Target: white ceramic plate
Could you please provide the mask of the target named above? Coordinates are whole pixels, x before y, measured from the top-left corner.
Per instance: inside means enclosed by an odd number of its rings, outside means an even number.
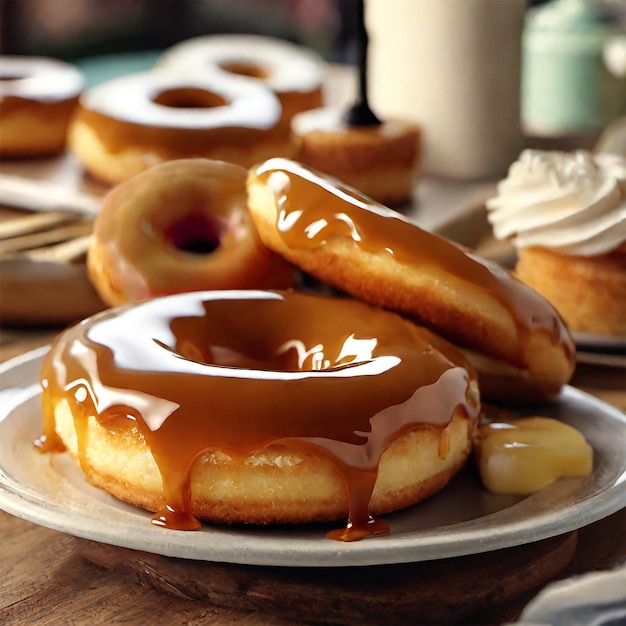
[[[462,472],[447,488],[432,498],[405,511],[386,516],[392,534],[346,544],[326,538],[326,531],[335,526],[315,525],[300,527],[231,527],[204,525],[200,531],[181,532],[159,528],[150,523],[150,514],[120,502],[88,484],[78,468],[65,454],[41,455],[33,446],[41,425],[38,374],[45,349],[40,349],[0,366],[0,508],[19,517],[65,533],[105,543],[179,558],[261,565],[292,566],[351,566],[421,561],[479,553],[524,544],[568,532],[598,520],[626,506],[626,417],[618,410],[586,394],[567,387],[557,400],[518,414],[541,414],[554,416],[580,429],[594,448],[594,472],[589,478],[564,479],[527,498],[493,495],[484,490],[471,469]]]

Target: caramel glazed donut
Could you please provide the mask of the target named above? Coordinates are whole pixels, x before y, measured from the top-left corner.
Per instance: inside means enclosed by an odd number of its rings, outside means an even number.
[[[0,56],[0,157],[35,157],[51,155],[60,152],[65,148],[68,124],[84,85],[82,74],[74,67],[61,61],[44,57],[22,56]]]
[[[246,290],[178,294],[102,312],[61,334],[44,360],[42,371],[44,426],[39,444],[45,452],[66,448],[79,462],[89,481],[118,498],[155,512],[154,524],[179,529],[198,528],[200,519],[226,523],[299,523],[348,519],[347,527],[330,532],[338,540],[352,540],[389,531],[385,522],[370,517],[408,506],[441,489],[467,460],[479,410],[478,390],[474,371],[452,345],[397,315],[356,301],[300,293]]]
[[[401,313],[428,327],[462,349],[478,371],[481,396],[494,400],[527,400],[551,396],[570,380],[575,364],[575,349],[571,335],[557,312],[547,301],[502,268],[436,235],[424,231],[398,213],[323,175],[287,159],[272,159],[251,170],[248,181],[248,207],[265,244],[304,271],[325,283],[372,304]]]
[[[213,289],[288,288],[294,283],[293,267],[266,247],[260,239],[247,209],[246,169],[229,163],[199,159],[170,161],[156,166],[119,185],[106,195],[96,219],[87,255],[87,271],[89,279],[104,302],[111,306],[173,293]]]
[[[269,89],[248,79],[220,72],[205,71],[201,76],[186,76],[157,72],[147,72],[124,75],[101,84],[82,94],[78,109],[69,129],[69,146],[81,163],[96,179],[116,185],[160,162],[195,157],[227,161],[246,167],[271,156],[290,156],[294,151],[288,130],[281,126],[281,103]]]
[[[321,106],[323,102],[324,63],[321,57],[313,50],[281,39],[255,35],[212,35],[188,39],[166,50],[157,63],[157,69],[201,76],[207,71],[220,71],[230,75],[238,74],[262,83],[276,94],[282,104],[282,122],[287,128],[294,114]]]

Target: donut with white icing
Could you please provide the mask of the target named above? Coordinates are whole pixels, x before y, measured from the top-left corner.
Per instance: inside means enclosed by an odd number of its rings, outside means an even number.
[[[257,35],[227,35],[204,36],[192,38],[175,45],[165,52],[158,63],[158,67],[166,71],[187,72],[203,75],[207,71],[218,71],[230,75],[241,75],[267,86],[277,95],[283,108],[283,120],[286,125],[296,113],[321,106],[323,101],[324,66],[321,57],[313,50],[281,39]]]
[[[33,157],[44,156],[62,151],[65,147],[68,124],[84,86],[83,76],[78,69],[65,62],[45,57],[23,56],[0,56],[0,157]]]
[[[266,87],[243,78],[216,72],[195,76],[153,72],[140,72],[117,77],[83,93],[69,132],[70,147],[84,167],[96,178],[110,184],[120,183],[158,163],[177,159],[199,157],[229,162],[246,167],[269,155],[290,154],[293,150],[289,134],[280,126],[281,106],[276,96]]]

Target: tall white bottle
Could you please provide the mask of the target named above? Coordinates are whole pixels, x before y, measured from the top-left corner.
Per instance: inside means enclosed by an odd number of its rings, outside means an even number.
[[[523,148],[520,115],[521,38],[527,0],[366,0],[366,19],[370,38],[369,59],[369,88],[372,107],[383,117],[400,117],[420,123],[423,133],[423,172],[457,179],[474,180],[497,178],[504,174]]]

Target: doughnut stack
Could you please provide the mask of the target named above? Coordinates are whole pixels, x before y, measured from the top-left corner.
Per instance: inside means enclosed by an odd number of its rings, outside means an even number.
[[[325,73],[320,58],[309,50],[281,41],[255,36],[214,36],[193,38],[174,46],[163,55],[158,67],[165,70],[187,72],[192,68],[200,77],[212,70],[225,71],[253,78],[271,89],[279,99],[282,110],[280,127],[289,134],[292,156],[302,163],[331,175],[378,201],[397,206],[411,198],[419,165],[421,131],[417,125],[398,119],[380,121],[369,109],[365,84],[367,71],[367,37],[362,14],[359,41],[362,51],[358,64],[360,75],[359,92],[355,106],[345,110],[338,106],[327,106],[323,99],[322,88]],[[240,160],[233,161],[249,168],[251,163]],[[270,156],[286,156],[277,152]]]
[[[272,157],[294,158],[357,188],[378,201],[394,205],[407,201],[412,195],[419,164],[420,128],[399,120],[349,119],[352,110],[325,107],[324,86],[328,71],[320,55],[305,47],[271,37],[248,35],[214,35],[187,39],[165,51],[153,70],[123,75],[85,90],[80,71],[61,61],[32,57],[0,57],[0,158],[39,157],[62,152],[67,146],[87,174],[111,187],[159,163],[188,158],[204,158],[229,162],[245,168]]]
[[[166,51],[154,70],[120,76],[88,90],[83,96],[70,130],[70,147],[81,163],[94,177],[108,184],[117,184],[155,164],[176,159],[199,157],[224,161],[246,167],[272,156],[293,156],[295,149],[291,138],[290,121],[297,112],[315,107],[321,103],[324,68],[321,57],[304,47],[271,37],[236,35],[217,35],[186,40]]]
[[[390,532],[381,515],[413,505],[443,488],[465,464],[471,452],[483,398],[507,402],[553,397],[573,374],[574,348],[569,332],[554,308],[505,270],[436,235],[425,232],[399,214],[331,178],[288,158],[272,158],[250,168],[206,159],[186,159],[159,164],[117,186],[104,199],[88,255],[89,275],[100,294],[113,307],[65,331],[57,339],[42,366],[43,433],[38,443],[44,451],[66,450],[77,460],[89,481],[124,501],[153,512],[152,523],[177,530],[199,528],[200,520],[233,524],[336,522],[328,536],[345,542]]]

